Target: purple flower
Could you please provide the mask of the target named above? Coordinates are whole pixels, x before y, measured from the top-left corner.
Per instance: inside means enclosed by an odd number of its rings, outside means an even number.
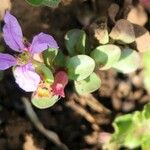
[[[58,46],[56,42],[53,37],[47,34],[41,33],[35,36],[33,39],[31,44],[25,44],[23,40],[23,36],[21,28],[16,18],[8,12],[5,13],[4,20],[5,24],[3,30],[3,36],[6,43],[11,49],[17,52],[19,52],[19,56],[15,57],[9,54],[0,53],[0,70],[5,70],[13,66],[14,66],[14,76],[16,80],[16,83],[24,90],[28,92],[36,91],[37,88],[40,81],[40,77],[35,71],[35,69],[32,63],[33,57],[34,54],[38,54],[42,52],[48,48],[48,47],[53,48],[58,48]]]

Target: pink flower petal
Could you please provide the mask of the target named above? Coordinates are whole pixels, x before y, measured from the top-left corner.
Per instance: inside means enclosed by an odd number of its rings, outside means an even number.
[[[33,39],[31,46],[30,45],[30,50],[32,54],[36,53],[40,53],[47,49],[48,47],[56,49],[58,48],[58,46],[56,42],[53,37],[49,35],[44,33],[39,33],[41,34],[36,35]]]
[[[16,60],[12,55],[0,53],[0,70],[5,70],[11,67],[16,65],[17,64]]]
[[[16,67],[14,71],[14,77],[15,75],[16,82],[20,87],[21,88],[27,92],[31,92],[36,91],[40,82],[40,77],[35,71],[31,63],[25,65],[24,66]]]
[[[23,51],[24,47],[23,41],[21,40],[23,40],[23,36],[21,28],[16,18],[7,11],[4,17],[4,20],[5,24],[3,28],[3,36],[6,43],[9,47],[15,51],[19,52]]]

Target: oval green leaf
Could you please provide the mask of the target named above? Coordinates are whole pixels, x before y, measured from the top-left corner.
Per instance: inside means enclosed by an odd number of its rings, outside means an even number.
[[[65,34],[65,39],[66,47],[70,56],[73,56],[79,54],[85,54],[86,40],[86,34],[83,30],[77,29],[73,29],[69,31],[68,31],[66,35]]]
[[[96,74],[96,73],[93,72],[89,77],[81,81],[75,81],[74,85],[75,83],[75,88],[78,94],[82,94],[91,93],[99,89],[101,84],[101,80],[100,79]]]
[[[95,60],[97,67],[101,70],[103,70],[110,69],[113,65],[114,64],[119,60],[121,54],[121,50],[118,46],[111,44],[107,44],[109,45],[105,45],[97,47],[96,49],[91,52],[91,57]]]
[[[119,72],[125,73],[129,73],[133,72],[139,67],[140,63],[140,57],[138,53],[136,51],[129,48],[124,48],[126,49],[122,50],[120,59],[119,60],[117,63],[113,64],[113,68],[117,69]]]
[[[49,98],[51,97],[45,97],[39,98],[41,97],[37,98],[39,97],[35,98],[31,98],[33,99],[31,101],[34,106],[40,109],[45,109],[50,107],[54,105],[58,100],[58,96],[52,96],[54,97]]]
[[[68,74],[70,79],[79,81],[84,79],[88,77],[94,70],[95,66],[95,63],[93,59],[86,55],[78,55],[67,59],[66,66],[68,70]]]

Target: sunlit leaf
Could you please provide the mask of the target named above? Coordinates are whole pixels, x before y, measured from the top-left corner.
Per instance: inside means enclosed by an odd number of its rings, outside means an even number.
[[[143,140],[142,145],[142,150],[150,150],[150,134],[146,135],[145,135],[142,140]]]
[[[75,81],[75,87],[76,91],[80,94],[90,93],[95,91],[100,88],[101,82],[100,78],[94,73],[92,73],[89,77],[83,80],[79,81]]]
[[[136,51],[129,48],[124,48],[126,49],[122,50],[120,59],[119,60],[119,61],[114,64],[113,63],[113,68],[117,69],[119,72],[125,73],[129,73],[133,72],[139,67],[140,63],[140,57],[138,53]]]
[[[58,100],[58,96],[54,96],[52,97],[43,97],[39,98],[41,97],[37,98],[39,97],[35,98],[34,99],[33,97],[31,101],[34,106],[40,109],[45,109],[50,107],[54,105]]]
[[[67,60],[66,65],[66,66],[68,70],[68,74],[70,79],[79,81],[84,79],[88,77],[94,70],[95,66],[95,63],[93,59],[86,55],[79,55],[72,57]]]
[[[148,92],[150,91],[150,51],[146,51],[144,54],[143,58],[144,72],[144,83],[145,87]]]
[[[99,69],[104,70],[111,68],[119,59],[121,54],[121,51],[119,47],[115,45],[111,44],[107,44],[109,45],[105,45],[97,47],[96,49],[91,52],[91,57],[95,60],[96,64]]]
[[[120,19],[122,20],[117,21],[115,26],[113,28],[110,34],[110,37],[115,40],[120,41],[122,41],[124,43],[128,43],[128,44],[133,42],[135,41],[135,37],[134,28],[132,24],[128,21],[124,19]]]
[[[143,114],[146,119],[150,119],[150,103],[146,104],[148,105],[145,105],[143,112]]]
[[[128,114],[117,117],[113,123],[114,128],[115,130],[109,143],[106,143],[106,147],[110,148],[107,150],[111,150],[110,146],[112,145],[116,145],[118,148],[118,149],[122,147],[126,147],[130,149],[134,149],[140,147],[138,146],[142,146],[142,150],[149,150],[150,146],[149,142],[148,142],[150,139],[150,130],[149,132],[150,124],[150,113],[149,107],[150,109],[150,104],[146,104],[143,110],[144,111],[137,111],[131,114]]]
[[[109,41],[109,36],[108,32],[107,19],[105,18],[101,19],[103,18],[99,18],[93,22],[90,26],[90,31],[91,33],[99,43],[100,44],[107,44]]]

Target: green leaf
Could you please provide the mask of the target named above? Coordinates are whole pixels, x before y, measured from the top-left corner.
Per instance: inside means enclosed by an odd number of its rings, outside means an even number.
[[[144,70],[144,85],[147,91],[150,92],[150,73],[148,71]]]
[[[143,114],[146,119],[150,119],[150,103],[146,104],[148,105],[145,105],[143,112]]]
[[[139,147],[141,144],[141,139],[143,135],[141,134],[143,134],[143,130],[144,126],[141,124],[142,120],[142,116],[140,112],[137,111],[137,113],[136,111],[132,117],[132,121],[133,121],[132,125],[128,131],[128,132],[127,134],[123,145],[131,149]]]
[[[34,106],[40,109],[45,109],[50,107],[54,105],[58,100],[58,96],[54,96],[52,97],[43,97],[39,98],[41,97],[37,98],[39,97],[33,98],[32,99],[31,101]]]
[[[58,51],[58,53],[54,60],[54,65],[57,67],[65,67],[66,61],[66,56],[61,52],[63,51]]]
[[[83,80],[79,81],[75,81],[75,88],[77,92],[77,93],[81,94],[90,93],[95,91],[100,88],[101,82],[100,78],[96,75],[97,74],[93,72],[89,77]]]
[[[69,31],[68,31],[66,35],[65,34],[65,39],[66,47],[68,51],[70,56],[73,56],[79,54],[85,54],[86,40],[86,34],[83,30],[77,29],[73,29]]]
[[[119,60],[119,61],[114,64],[113,63],[113,68],[117,69],[119,72],[126,73],[130,73],[134,71],[139,67],[140,63],[140,57],[138,53],[136,51],[129,48],[124,48],[126,49],[122,50],[120,59]]]
[[[146,51],[144,54],[143,58],[144,72],[144,84],[147,91],[150,91],[150,51]]]
[[[44,0],[25,0],[32,5],[37,6],[41,5],[43,1]]]
[[[113,138],[112,140],[116,142],[120,145],[125,146],[132,149],[137,147],[140,146],[141,142],[141,135],[142,137],[141,130],[141,122],[139,121],[140,119],[140,115],[142,115],[138,112],[137,112],[133,115],[134,114],[129,114],[118,117],[113,124],[115,129],[115,134],[114,132]],[[135,121],[134,119],[135,116]]]
[[[123,42],[123,43],[127,43],[127,44],[131,43],[135,41],[135,34],[133,25],[127,20],[123,19],[122,19],[118,21],[117,21],[115,26],[113,28],[110,34],[110,36],[113,40],[117,40]]]
[[[143,139],[142,140],[142,150],[150,150],[150,135],[145,135]]]
[[[111,68],[113,65],[114,64],[119,60],[121,53],[121,51],[119,47],[115,45],[111,44],[107,44],[109,45],[105,45],[97,47],[96,49],[91,52],[91,57],[95,60],[97,67],[99,67],[100,70],[105,70]]]
[[[79,81],[84,79],[88,77],[94,70],[95,66],[95,63],[93,59],[86,55],[78,55],[67,59],[66,66],[68,70],[68,74],[70,79]]]
[[[42,4],[50,7],[55,7],[59,5],[57,4],[59,4],[61,0],[43,0]]]
[[[146,105],[145,106],[143,110],[144,111],[137,111],[131,114],[124,115],[116,118],[114,122],[113,123],[114,129],[115,127],[115,131],[112,135],[112,137],[108,144],[107,142],[106,145],[106,146],[113,145],[115,145],[121,148],[122,146],[131,149],[138,148],[136,147],[142,146],[142,150],[149,150],[150,146],[150,108],[150,103]]]
[[[58,51],[58,49],[54,49],[51,48],[47,49],[47,50],[43,52],[43,56],[45,64],[50,67],[53,63],[53,62],[57,55]]]
[[[124,142],[124,138],[126,135],[128,131],[132,125],[132,116],[134,115],[130,114],[126,114],[128,115],[125,115],[117,117],[113,123],[114,129],[115,129],[115,133],[114,138],[119,138],[116,140],[119,140],[118,144],[119,143],[123,143]]]

